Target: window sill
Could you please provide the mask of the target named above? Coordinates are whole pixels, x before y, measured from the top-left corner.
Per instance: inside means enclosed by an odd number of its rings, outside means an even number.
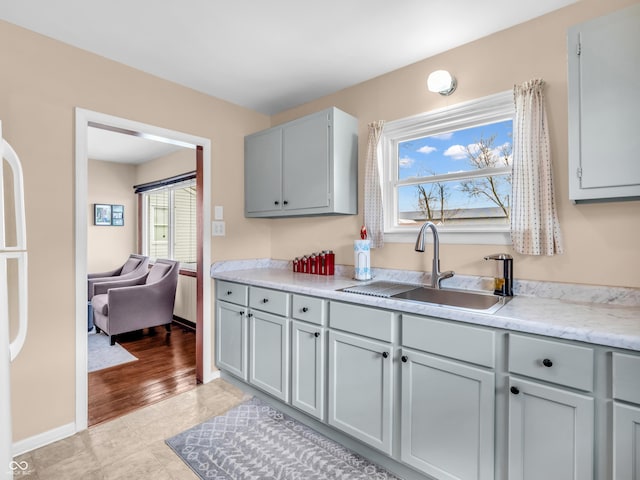
[[[441,244],[455,244],[470,245],[474,244],[483,245],[512,245],[509,229],[493,230],[463,229],[449,229],[439,228],[438,233],[439,239]],[[384,242],[389,243],[415,243],[419,229],[413,230],[392,231],[384,233]],[[431,241],[432,235],[427,231],[427,241]]]

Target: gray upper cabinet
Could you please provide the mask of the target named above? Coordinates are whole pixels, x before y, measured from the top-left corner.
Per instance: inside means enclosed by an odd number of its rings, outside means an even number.
[[[282,131],[278,129],[272,129],[249,136],[245,138],[245,210],[248,216],[258,216],[280,210],[282,202]]]
[[[640,74],[640,3],[620,11],[571,27],[568,32],[569,155],[569,192],[571,200],[578,201],[640,198],[640,162],[637,155],[640,150],[640,136],[637,131],[640,120],[640,90],[637,85]]]
[[[340,214],[357,214],[357,139],[358,123],[357,119],[334,107],[245,137],[245,217],[271,217]]]

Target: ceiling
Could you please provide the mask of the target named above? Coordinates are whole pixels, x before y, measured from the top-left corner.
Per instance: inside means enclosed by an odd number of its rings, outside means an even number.
[[[578,0],[343,0],[302,1],[286,0],[0,0],[0,18],[23,27],[193,89],[253,110],[270,115],[316,99],[570,4]]]
[[[136,165],[168,155],[186,147],[179,146],[168,142],[164,142],[137,135],[127,134],[95,127],[89,127],[87,140],[88,144],[88,149],[87,154],[89,159]]]

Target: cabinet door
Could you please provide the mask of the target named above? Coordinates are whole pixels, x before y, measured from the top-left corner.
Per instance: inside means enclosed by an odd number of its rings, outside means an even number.
[[[303,118],[284,127],[283,138],[283,201],[285,210],[293,210],[315,208],[321,208],[325,209],[330,205],[329,196],[330,155],[329,126],[329,112],[323,112]]]
[[[594,407],[593,398],[560,389],[512,378],[510,382],[509,419],[509,480],[588,480],[593,478],[594,420]]]
[[[638,107],[640,95],[637,85],[640,74],[640,4],[624,9],[570,28],[568,36],[569,84],[569,134],[570,198],[575,200],[640,196],[640,164],[637,160],[637,153],[640,148],[640,139],[637,129],[640,118]],[[614,138],[620,141],[610,141]]]
[[[494,419],[495,381],[493,372],[461,363],[403,349],[401,358],[402,364],[401,429],[401,457],[403,461],[428,474],[443,480],[494,480]]]
[[[289,398],[289,337],[288,320],[282,317],[253,310],[249,315],[249,325],[250,333],[249,337],[250,363],[249,382],[259,388],[286,402]]]
[[[281,210],[282,204],[282,129],[271,129],[266,131],[245,137],[245,213],[255,213]]]
[[[246,381],[247,379],[247,330],[246,307],[236,305],[219,301],[217,302],[216,323],[216,361],[218,369],[223,369]]]
[[[292,395],[291,404],[303,411],[319,419],[324,421],[325,373],[325,344],[326,330],[320,327],[302,322],[292,321]]]
[[[392,451],[391,437],[392,417],[392,362],[393,352],[390,344],[368,340],[355,336],[331,331],[329,335],[329,403],[328,408],[329,424],[378,449],[389,455]]]
[[[640,480],[640,408],[614,402],[613,455],[613,478],[617,480],[627,479],[630,480]]]

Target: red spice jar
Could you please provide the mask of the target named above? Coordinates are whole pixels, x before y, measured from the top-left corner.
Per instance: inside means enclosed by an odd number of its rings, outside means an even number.
[[[326,266],[326,275],[334,275],[335,263],[335,255],[333,251],[331,250],[326,250],[324,251]]]
[[[316,254],[312,254],[309,258],[309,273],[312,274],[317,274],[319,269],[318,268],[318,262],[319,258]]]
[[[302,257],[301,263],[301,267],[300,272],[305,273],[309,273],[309,259],[306,255]]]

